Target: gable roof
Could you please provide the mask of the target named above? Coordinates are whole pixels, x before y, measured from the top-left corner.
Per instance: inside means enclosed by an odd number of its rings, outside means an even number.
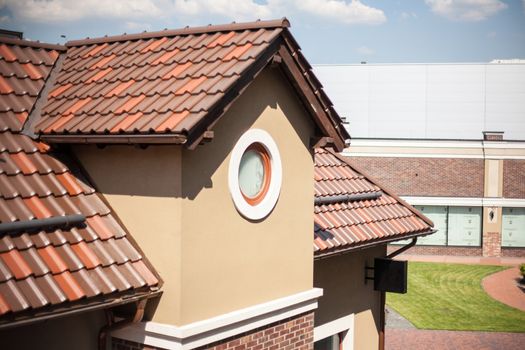
[[[21,133],[51,70],[63,48],[18,40],[0,38],[0,328],[24,320],[32,320],[52,314],[81,309],[87,306],[110,304],[124,296],[138,297],[152,293],[159,287],[159,279],[134,242],[103,199],[85,179],[78,175],[79,171],[71,160],[66,162],[66,155],[53,152],[48,145],[34,141]],[[34,229],[14,227],[29,224],[36,225],[50,218],[69,218],[73,216],[85,218],[85,223]]]
[[[394,241],[430,234],[434,232],[432,221],[411,206],[389,191],[379,185],[357,168],[353,162],[329,149],[317,148],[315,152],[315,169],[314,173],[315,183],[314,232],[314,251],[317,257],[340,252],[344,252]]]
[[[67,51],[57,67],[56,77],[51,78],[52,89],[42,110],[42,118],[36,125],[35,131],[45,140],[53,142],[73,142],[178,143],[193,146],[209,135],[214,124],[259,72],[270,63],[281,66],[319,127],[320,136],[330,137],[337,148],[342,149],[349,136],[333,107],[287,28],[290,24],[286,19],[192,28],[73,41],[67,43]]]

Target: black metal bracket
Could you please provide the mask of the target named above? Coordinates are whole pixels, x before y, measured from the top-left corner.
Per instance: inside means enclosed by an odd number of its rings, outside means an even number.
[[[365,285],[367,284],[367,280],[374,280],[374,277],[369,277],[368,275],[368,271],[372,270],[373,272],[374,268],[375,267],[371,267],[367,265],[365,265],[364,281]]]

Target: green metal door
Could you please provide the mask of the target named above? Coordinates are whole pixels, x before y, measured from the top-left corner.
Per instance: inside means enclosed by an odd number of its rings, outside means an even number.
[[[448,245],[457,246],[481,246],[481,225],[482,211],[481,207],[449,207],[448,238]]]
[[[438,230],[437,232],[431,235],[419,238],[418,239],[418,245],[446,245],[447,227],[447,217],[448,207],[444,206],[415,206],[415,208],[422,212],[426,216],[434,222],[434,228]]]
[[[502,246],[507,247],[525,247],[525,208],[503,208],[502,215]]]

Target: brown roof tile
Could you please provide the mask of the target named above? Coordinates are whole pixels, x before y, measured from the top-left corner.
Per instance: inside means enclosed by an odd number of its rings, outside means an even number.
[[[38,95],[58,55],[56,51],[59,47],[36,44],[15,40],[0,38],[0,223],[31,220],[64,215],[84,214],[87,218],[84,226],[38,232],[0,233],[0,325],[31,311],[52,312],[57,308],[73,306],[75,301],[102,295],[108,300],[116,298],[117,284],[120,291],[132,289],[130,293],[147,293],[158,281],[150,285],[137,269],[130,271],[130,261],[137,263],[142,262],[142,257],[112,213],[92,187],[84,180],[80,181],[63,161],[46,144],[37,142],[20,133]],[[65,84],[54,89],[51,95],[58,97],[73,88],[73,84]],[[73,100],[67,107],[72,118],[77,109],[83,108],[82,103]],[[145,273],[155,276],[152,268],[144,264]],[[87,54],[93,56],[103,51],[104,47]],[[60,123],[66,124],[68,116],[60,118]],[[61,128],[54,119],[51,128]]]
[[[225,97],[224,105],[231,103],[234,95],[226,95],[228,91],[245,87],[256,73],[265,67],[280,46],[287,45],[291,61],[302,70],[300,88],[312,90],[309,98],[317,99],[312,114],[325,133],[335,139],[339,148],[348,136],[321,87],[287,29],[289,22],[285,19],[277,21],[262,21],[221,26],[213,26],[75,41],[67,43],[68,49],[55,81],[55,85],[42,110],[42,118],[35,125],[35,131],[44,137],[57,138],[64,136],[102,134],[108,141],[113,134],[146,134],[171,133],[195,139],[221,115],[225,107],[218,103]],[[6,92],[10,89],[10,85],[0,82]],[[29,74],[21,68],[19,74]],[[204,118],[209,114],[213,115],[211,119]],[[244,80],[239,78],[248,75]],[[33,72],[32,77],[38,76]]]
[[[314,250],[317,256],[324,255],[373,244],[383,244],[388,241],[399,240],[409,237],[431,233],[433,226],[429,220],[410,206],[380,186],[364,174],[350,161],[330,150],[324,149],[315,149],[315,197],[320,198],[341,195],[350,195],[366,193],[381,193],[380,198],[316,205],[314,209]]]

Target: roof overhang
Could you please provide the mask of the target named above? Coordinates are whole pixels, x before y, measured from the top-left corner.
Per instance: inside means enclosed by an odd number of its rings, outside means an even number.
[[[416,233],[403,235],[367,242],[360,243],[353,246],[343,246],[338,249],[332,249],[323,251],[319,251],[314,253],[314,260],[319,260],[325,258],[334,256],[353,252],[361,250],[375,247],[391,243],[398,241],[416,238],[426,236],[437,232],[436,228],[431,230],[423,232]]]
[[[146,299],[150,299],[160,297],[163,292],[159,290],[154,291],[149,291],[135,292],[132,294],[121,293],[110,298],[92,298],[80,301],[72,305],[65,306],[61,305],[46,307],[36,310],[30,310],[12,315],[3,316],[0,320],[0,330],[23,326],[38,322],[79,314],[92,311],[108,309]]]

